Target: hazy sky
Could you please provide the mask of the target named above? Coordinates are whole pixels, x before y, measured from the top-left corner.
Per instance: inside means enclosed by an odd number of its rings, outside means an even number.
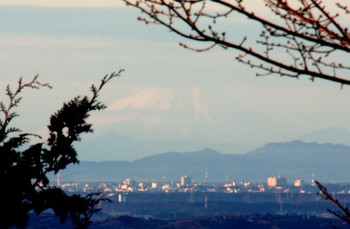
[[[313,83],[307,79],[294,79],[275,77],[256,78],[253,70],[234,61],[237,52],[218,49],[198,54],[182,48],[177,44],[183,40],[163,27],[145,25],[135,20],[140,13],[134,9],[124,7],[119,0],[94,1],[80,0],[74,1],[34,0],[0,1],[0,49],[1,73],[0,84],[2,92],[7,84],[14,85],[21,75],[28,81],[34,74],[40,74],[41,81],[51,83],[54,88],[26,92],[17,123],[26,131],[43,133],[49,119],[49,115],[59,108],[63,102],[75,95],[89,93],[89,86],[106,74],[122,68],[126,70],[122,77],[111,82],[99,98],[111,107],[93,116],[97,137],[111,132],[136,138],[151,139],[180,139],[258,145],[263,143],[290,140],[318,130],[330,127],[337,127],[350,130],[350,87],[340,90],[340,85],[320,80]],[[249,34],[255,29],[253,25],[237,20],[233,22],[238,29],[237,35]],[[5,97],[1,93],[1,101]]]

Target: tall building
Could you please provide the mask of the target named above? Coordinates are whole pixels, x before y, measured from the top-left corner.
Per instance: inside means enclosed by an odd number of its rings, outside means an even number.
[[[267,186],[270,187],[283,186],[287,184],[287,182],[286,178],[278,176],[279,177],[268,177],[267,182]]]
[[[151,185],[152,190],[153,189],[157,189],[158,186],[156,182],[152,182]]]
[[[277,179],[277,186],[283,186],[287,185],[287,179],[283,177],[278,176]]]
[[[277,184],[277,178],[275,177],[268,177],[267,180],[267,186],[270,187],[275,187]]]
[[[123,185],[126,185],[128,187],[135,187],[136,186],[136,182],[133,180],[129,178],[125,179],[123,183],[125,184]]]
[[[191,177],[190,177],[186,175],[185,176],[181,176],[180,181],[180,186],[184,187],[188,187],[191,186],[192,182],[192,181]]]
[[[294,181],[294,187],[301,187],[303,182],[301,181],[303,180],[298,179]]]
[[[314,186],[315,186],[315,173],[312,173],[312,178],[311,185]]]

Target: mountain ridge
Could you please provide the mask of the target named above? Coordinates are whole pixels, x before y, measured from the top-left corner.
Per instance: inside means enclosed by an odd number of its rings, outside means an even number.
[[[327,143],[340,144],[350,146],[350,131],[347,130],[342,128],[333,127],[329,127],[324,129],[318,130],[300,137],[299,139],[305,142],[310,142]]]
[[[320,180],[333,181],[349,181],[348,174],[350,162],[350,147],[339,144],[330,144],[308,143],[300,141],[293,141],[289,142],[267,144],[253,151],[241,155],[223,154],[211,149],[206,149],[184,153],[185,152],[169,152],[146,157],[136,160],[130,162],[126,161],[113,161],[97,162],[81,161],[80,166],[72,166],[62,172],[62,178],[67,180],[94,181],[111,181],[122,180],[126,178],[131,178],[137,180],[178,180],[180,176],[186,175],[190,176],[197,181],[211,181],[215,182],[229,180],[241,180],[264,181],[267,177],[280,175],[290,179],[302,179],[306,180],[311,179],[311,174],[315,173]]]
[[[87,141],[78,143],[76,148],[79,153],[79,158],[86,161],[92,161],[97,160],[101,161],[112,160],[126,160],[131,161],[148,156],[160,154],[164,152],[174,151],[181,152],[198,151],[198,149],[212,148],[214,150],[226,153],[239,154],[243,152],[248,151],[251,147],[222,142],[212,142],[210,143],[197,141],[179,140],[152,140],[136,139],[122,135],[110,133],[95,139],[91,139]],[[99,157],[96,157],[96,152],[98,152]]]
[[[228,142],[208,142],[196,141],[185,139],[162,140],[160,139],[142,139],[134,138],[110,132],[102,135],[97,133],[97,137],[91,138],[77,144],[76,147],[80,160],[90,161],[99,160],[97,161],[116,160],[125,160],[132,161],[147,156],[160,154],[164,152],[184,152],[197,151],[201,149],[210,148],[225,154],[243,154],[257,149],[259,145],[250,144],[250,145],[235,144]],[[350,132],[344,129],[338,128],[327,128],[293,139],[288,142],[301,141],[305,143],[336,144],[340,144],[350,146]],[[278,142],[265,144],[271,144],[276,147],[281,141]],[[349,145],[345,140],[349,139]]]
[[[278,149],[288,147],[289,151],[292,150],[307,151],[315,147],[320,147],[322,148],[321,152],[326,152],[324,151],[330,150],[336,146],[338,150],[345,151],[343,150],[348,150],[349,146],[344,145],[340,144],[327,143],[307,142],[305,142],[301,140],[294,140],[292,141],[283,142],[271,143],[265,144],[265,145],[257,149],[250,151],[247,152],[246,155],[267,153],[272,151],[275,155],[277,153]],[[286,152],[283,153],[286,154]]]

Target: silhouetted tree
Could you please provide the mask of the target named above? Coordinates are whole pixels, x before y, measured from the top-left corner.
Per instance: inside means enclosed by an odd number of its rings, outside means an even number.
[[[15,90],[11,89],[9,84],[6,88],[7,102],[0,101],[0,112],[2,116],[0,120],[0,180],[2,184],[1,188],[0,203],[1,212],[0,217],[0,228],[7,228],[13,226],[25,228],[29,219],[29,213],[33,211],[39,214],[48,209],[52,209],[63,223],[69,215],[76,228],[86,228],[91,222],[92,215],[100,210],[97,206],[98,202],[109,200],[97,193],[91,193],[86,196],[74,195],[67,195],[62,189],[49,184],[48,174],[52,172],[56,174],[61,170],[65,169],[67,165],[78,163],[77,153],[73,146],[74,142],[81,140],[81,134],[93,132],[92,125],[86,121],[92,111],[104,109],[105,105],[98,100],[99,93],[108,82],[113,78],[120,76],[123,70],[107,75],[103,78],[98,86],[91,85],[92,96],[78,96],[63,105],[63,107],[53,114],[50,119],[48,140],[37,143],[31,143],[31,137],[42,138],[37,135],[23,132],[19,128],[11,126],[13,119],[18,116],[15,110],[22,100],[21,92],[27,88],[38,89],[44,87],[52,87],[48,84],[43,84],[38,81],[37,75],[30,82],[24,83],[21,78]]]
[[[197,42],[208,43],[204,48],[196,48],[180,42],[183,47],[198,51],[205,51],[217,46],[227,49],[234,49],[242,52],[235,58],[240,62],[258,69],[258,76],[274,75],[294,77],[307,76],[312,80],[319,78],[346,85],[350,85],[350,64],[345,62],[343,56],[349,58],[350,48],[350,35],[349,31],[350,11],[348,7],[349,1],[295,0],[256,0],[252,1],[242,0],[122,0],[128,5],[138,8],[145,16],[137,18],[146,23],[162,25],[181,36]],[[238,18],[246,18],[247,22],[255,22],[260,28],[260,35],[255,38],[251,35],[242,37],[239,31],[233,27],[233,21],[239,16],[244,16]],[[267,9],[271,13],[261,13]]]

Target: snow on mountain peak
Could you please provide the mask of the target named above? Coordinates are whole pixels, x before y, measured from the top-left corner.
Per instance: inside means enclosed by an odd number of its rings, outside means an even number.
[[[210,110],[208,106],[202,98],[202,93],[199,87],[177,88],[164,88],[150,87],[142,90],[129,96],[122,98],[108,106],[107,111],[103,118],[99,116],[98,120],[104,120],[103,123],[108,125],[131,122],[141,124],[142,127],[149,129],[158,126],[162,128],[175,131],[177,128],[183,136],[190,132],[194,127],[198,128],[203,125],[208,126],[215,126],[217,122],[214,119],[210,114]]]
[[[119,100],[114,103],[107,108],[108,111],[116,111],[121,110],[127,108],[132,108],[140,110],[169,110],[171,106],[171,102],[174,97],[174,90],[155,88],[147,88],[135,94],[125,98]]]

